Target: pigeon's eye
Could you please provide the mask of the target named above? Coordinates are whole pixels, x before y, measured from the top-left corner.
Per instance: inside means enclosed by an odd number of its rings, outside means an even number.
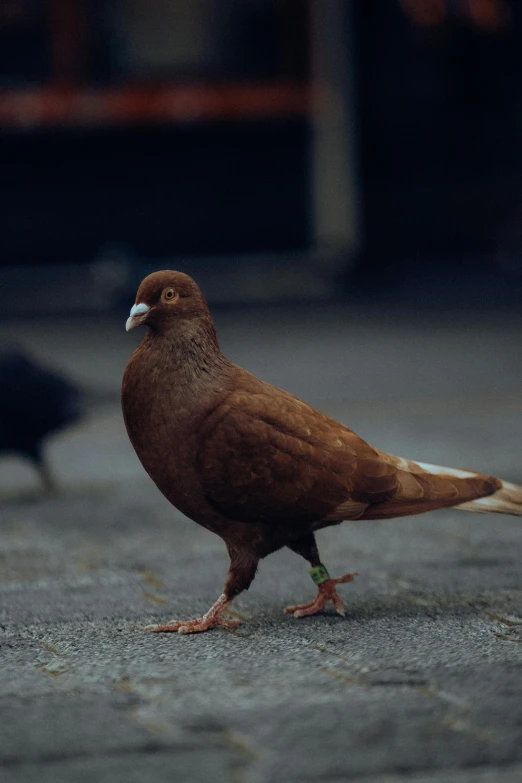
[[[168,301],[174,301],[179,298],[179,293],[178,293],[172,288],[167,288],[164,292],[164,299]]]

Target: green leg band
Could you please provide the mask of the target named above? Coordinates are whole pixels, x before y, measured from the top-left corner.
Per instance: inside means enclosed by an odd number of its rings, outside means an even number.
[[[326,568],[322,563],[317,566],[311,568],[309,572],[312,579],[315,584],[319,585],[329,580],[330,576]]]

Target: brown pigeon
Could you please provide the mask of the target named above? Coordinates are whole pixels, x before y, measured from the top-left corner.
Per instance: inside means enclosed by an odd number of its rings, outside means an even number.
[[[197,284],[187,275],[174,271],[162,271],[147,276],[140,286],[125,329],[145,324],[149,330],[133,354],[125,370],[122,388],[122,405],[127,432],[143,466],[163,494],[180,511],[224,540],[231,560],[223,594],[202,618],[148,627],[154,631],[198,632],[220,625],[231,628],[238,623],[221,615],[237,595],[250,586],[260,559],[285,546],[308,560],[318,592],[314,602],[287,608],[297,617],[314,614],[330,599],[340,614],[345,614],[335,585],[353,580],[355,573],[332,579],[319,558],[314,532],[345,520],[382,519],[415,514],[444,507],[522,515],[522,488],[490,476],[415,462],[376,450],[353,432],[291,394],[266,383],[226,359],[220,351],[208,306]]]

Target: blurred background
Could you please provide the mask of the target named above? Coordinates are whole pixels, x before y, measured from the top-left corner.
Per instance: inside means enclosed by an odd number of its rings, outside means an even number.
[[[83,393],[83,412],[96,411],[82,436],[91,436],[105,405],[116,409],[121,374],[135,339],[121,330],[141,277],[158,268],[178,268],[196,277],[215,311],[225,352],[265,378],[331,410],[343,402],[442,399],[479,392],[518,394],[520,318],[522,295],[522,6],[512,0],[7,0],[0,0],[0,321],[2,345],[66,376]],[[113,438],[121,438],[119,460],[103,456],[115,443],[98,443],[93,476],[137,470],[117,417]],[[85,469],[84,440],[55,442],[58,471],[78,478]],[[15,459],[5,426],[0,433],[0,480],[8,489],[31,478]],[[3,419],[13,418],[13,396],[23,411],[34,405],[4,392]],[[58,416],[55,430],[81,420],[76,397],[73,410]],[[495,373],[476,362],[488,344]],[[397,452],[402,444],[379,442]]]

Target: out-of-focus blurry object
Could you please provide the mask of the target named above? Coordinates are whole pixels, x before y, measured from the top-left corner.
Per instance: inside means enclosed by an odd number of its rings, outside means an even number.
[[[379,292],[395,303],[398,288],[415,303],[420,289],[436,303],[473,281],[478,302],[486,290],[489,300],[507,301],[521,291],[522,249],[515,226],[522,207],[522,114],[518,76],[522,68],[522,3],[511,0],[98,0],[0,0],[0,257],[10,279],[2,291],[9,313],[22,314],[24,305],[16,295],[29,268],[37,271],[49,310],[64,306],[101,311],[130,294],[147,271],[175,267],[205,281],[211,302],[322,300],[366,282],[371,297]],[[112,294],[92,296],[101,258],[111,264]],[[123,248],[128,264],[116,253],[122,279],[115,279],[112,249]],[[77,297],[67,296],[69,283],[77,287]]]
[[[438,301],[451,289],[450,280],[464,293],[474,286],[491,296],[503,287],[507,296],[516,278],[504,273],[507,267],[497,265],[510,216],[520,211],[522,170],[519,78],[522,61],[522,4],[514,0],[362,0],[356,3],[362,157],[361,173],[364,195],[364,269],[370,285],[416,279],[426,289],[426,279],[434,282]],[[516,264],[522,269],[522,244],[518,244]],[[511,252],[510,269],[516,259]]]
[[[45,441],[50,435],[66,428],[79,420],[83,413],[83,405],[82,394],[77,386],[57,372],[41,365],[21,351],[0,345],[0,453],[12,453],[29,459],[35,466],[38,471],[45,490],[50,491],[57,487],[46,460],[44,452]]]
[[[0,215],[1,262],[12,267],[55,267],[54,279],[78,263],[78,291],[87,290],[82,270],[113,247],[124,247],[137,262],[131,292],[148,267],[174,266],[195,273],[194,262],[221,277],[220,301],[255,297],[320,298],[333,292],[332,268],[348,259],[357,246],[357,199],[353,165],[353,57],[350,4],[296,0],[99,0],[19,0],[1,0],[0,39],[9,43],[0,53],[0,193],[6,207]],[[85,308],[95,299],[81,296]]]
[[[405,11],[416,24],[423,26],[436,26],[443,23],[446,18],[456,18],[486,30],[495,31],[505,26],[510,19],[510,8],[507,0],[400,0]]]

